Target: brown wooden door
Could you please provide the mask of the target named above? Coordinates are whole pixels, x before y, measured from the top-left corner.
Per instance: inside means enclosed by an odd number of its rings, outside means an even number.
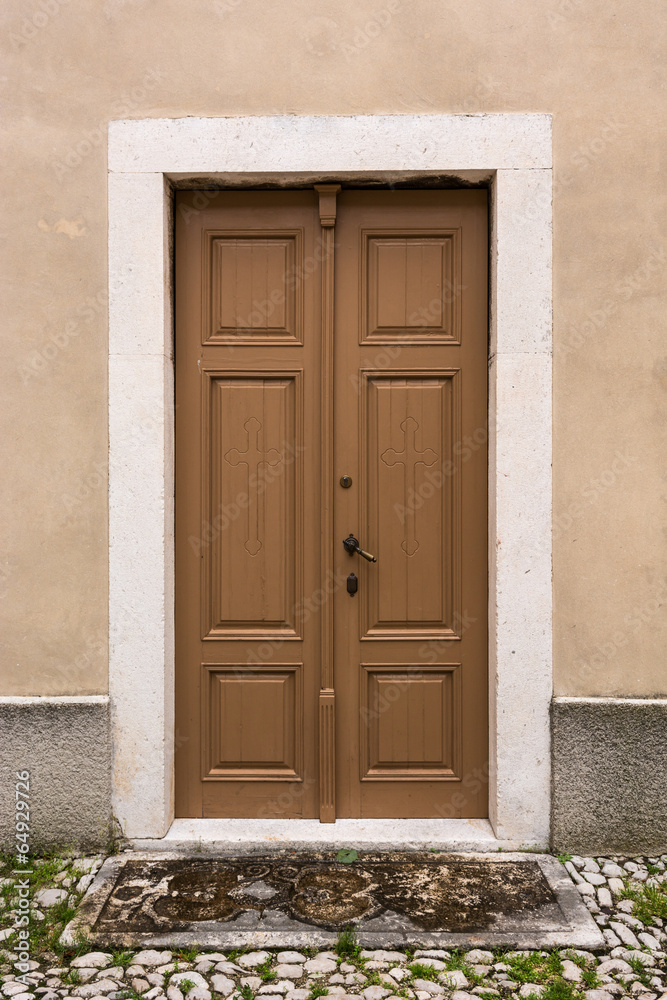
[[[319,628],[317,616],[308,614],[302,601],[320,587],[319,384],[321,310],[317,255],[320,226],[315,195],[311,192],[183,193],[176,198],[176,763],[176,807],[178,816],[314,816],[318,814],[316,707],[319,691]]]
[[[483,191],[362,191],[341,193],[336,231],[335,465],[338,474],[351,476],[353,485],[336,493],[337,569],[357,574],[360,588],[353,600],[343,590],[335,596],[335,680],[338,730],[336,800],[337,816],[376,817],[487,816],[487,712],[486,429],[487,400],[486,269],[486,199]],[[378,562],[347,555],[341,542],[351,531]]]
[[[179,816],[297,817],[487,815],[486,532],[486,206],[485,192],[341,192],[323,185],[317,192],[178,192],[176,203],[176,811]],[[352,532],[378,558],[374,565],[346,552],[341,541]],[[352,572],[358,577],[358,592],[350,597],[345,581]]]

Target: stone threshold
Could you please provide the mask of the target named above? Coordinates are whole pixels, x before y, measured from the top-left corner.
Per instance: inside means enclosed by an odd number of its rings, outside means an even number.
[[[604,948],[605,940],[564,867],[553,857],[532,853],[455,854],[363,853],[349,867],[322,853],[243,857],[169,853],[149,854],[130,851],[106,860],[60,940],[70,946],[83,932],[91,945],[127,947],[289,948],[333,946],[342,927],[354,923],[360,945],[369,948],[406,947],[457,948],[511,946],[521,948],[576,947],[597,950]]]
[[[449,852],[547,851],[547,845],[536,841],[524,842],[498,839],[489,821],[484,819],[339,819],[333,824],[324,824],[314,819],[184,819],[174,819],[165,837],[157,839],[131,838],[126,844],[133,850],[144,852],[174,851],[179,852],[247,853],[288,850],[327,851],[348,847],[376,851],[416,851],[433,850]]]

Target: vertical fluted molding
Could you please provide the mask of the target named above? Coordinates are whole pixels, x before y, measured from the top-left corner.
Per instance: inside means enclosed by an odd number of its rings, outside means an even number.
[[[321,494],[321,578],[326,592],[328,583],[333,577],[333,485],[334,477],[333,426],[334,305],[334,230],[336,215],[336,197],[341,185],[333,184],[314,185],[319,197],[322,248],[322,275],[321,426],[322,441]],[[321,609],[321,656],[319,710],[320,806],[320,822],[335,822],[335,701],[333,667],[333,594],[329,594]]]

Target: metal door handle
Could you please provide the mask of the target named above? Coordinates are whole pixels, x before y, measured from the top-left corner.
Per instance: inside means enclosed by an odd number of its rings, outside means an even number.
[[[360,555],[369,562],[377,562],[376,557],[360,548],[358,540],[351,534],[342,542],[349,555],[352,555],[356,553]]]

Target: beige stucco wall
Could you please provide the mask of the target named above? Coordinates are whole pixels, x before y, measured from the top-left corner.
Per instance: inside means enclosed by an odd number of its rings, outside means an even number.
[[[573,695],[665,695],[667,560],[665,461],[667,359],[660,304],[667,250],[659,221],[665,205],[659,167],[661,26],[652,0],[527,2],[399,0],[270,3],[265,0],[66,0],[8,0],[2,11],[5,104],[10,110],[4,148],[2,271],[6,279],[3,317],[2,411],[4,503],[1,517],[0,560],[2,694],[93,694],[107,691],[106,126],[110,118],[286,114],[548,112],[554,115],[555,490],[555,692]]]

